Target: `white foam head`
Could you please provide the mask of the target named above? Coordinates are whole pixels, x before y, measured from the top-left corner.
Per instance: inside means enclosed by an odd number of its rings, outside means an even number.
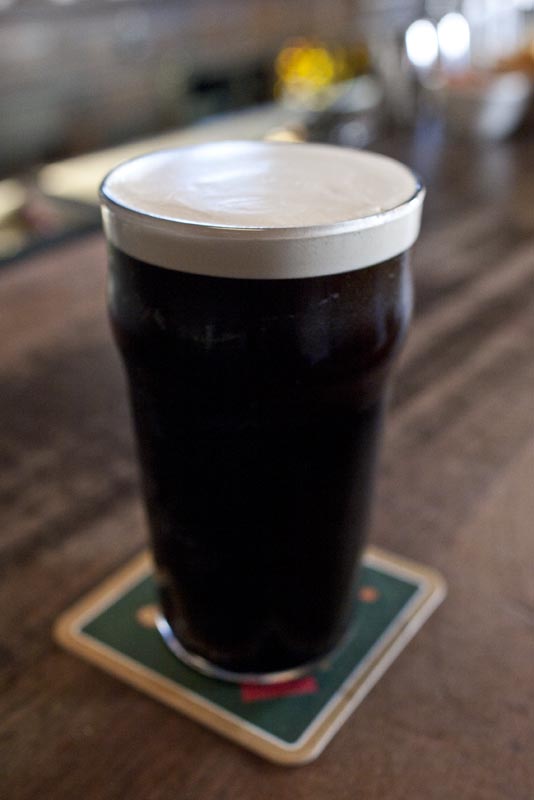
[[[105,179],[101,188],[103,222],[109,240],[128,255],[167,268],[214,276],[252,278],[295,278],[344,272],[377,264],[407,250],[418,236],[424,191],[411,171],[397,161],[376,154],[324,145],[249,141],[212,143],[152,153],[119,165]]]

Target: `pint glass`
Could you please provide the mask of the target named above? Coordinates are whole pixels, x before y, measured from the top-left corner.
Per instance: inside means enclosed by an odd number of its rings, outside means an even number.
[[[109,245],[109,313],[127,376],[162,613],[157,625],[169,646],[186,663],[208,674],[231,680],[273,681],[296,677],[335,648],[347,630],[361,550],[365,540],[377,454],[391,370],[409,323],[413,298],[408,253],[418,234],[424,190],[409,169],[383,156],[322,145],[255,142],[224,142],[153,153],[118,166],[103,181],[101,196],[104,225]]]

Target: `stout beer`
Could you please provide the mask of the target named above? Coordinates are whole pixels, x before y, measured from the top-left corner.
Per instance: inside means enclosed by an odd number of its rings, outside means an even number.
[[[113,329],[127,373],[163,616],[159,626],[167,642],[187,663],[222,678],[268,680],[295,675],[336,647],[346,629],[355,589],[355,577],[365,536],[390,371],[409,324],[412,297],[408,252],[418,233],[423,193],[412,173],[397,162],[376,155],[326,146],[241,142],[212,144],[152,154],[117,167],[102,186],[103,213],[110,254],[109,308]]]

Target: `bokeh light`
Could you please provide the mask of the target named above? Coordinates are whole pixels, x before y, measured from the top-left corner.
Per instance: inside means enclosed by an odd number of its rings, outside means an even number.
[[[430,20],[424,19],[420,19],[413,22],[408,28],[405,35],[405,44],[408,57],[410,61],[415,67],[424,69],[429,68],[434,64],[438,57],[439,52],[438,39],[436,28]]]
[[[459,13],[452,12],[445,15],[439,22],[437,28],[437,33],[440,53],[447,61],[459,61],[464,59],[469,54],[470,46],[470,30],[469,25],[465,17]]]

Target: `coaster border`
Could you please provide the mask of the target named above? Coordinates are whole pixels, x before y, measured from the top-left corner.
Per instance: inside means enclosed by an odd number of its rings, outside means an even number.
[[[394,618],[365,656],[295,742],[286,742],[169,679],[82,631],[83,626],[100,614],[131,587],[149,574],[154,567],[149,550],[144,550],[60,615],[53,627],[53,636],[58,644],[138,689],[274,763],[291,766],[308,763],[317,758],[340,728],[446,596],[447,587],[443,578],[435,569],[370,545],[364,552],[362,563],[420,585],[398,616]]]

